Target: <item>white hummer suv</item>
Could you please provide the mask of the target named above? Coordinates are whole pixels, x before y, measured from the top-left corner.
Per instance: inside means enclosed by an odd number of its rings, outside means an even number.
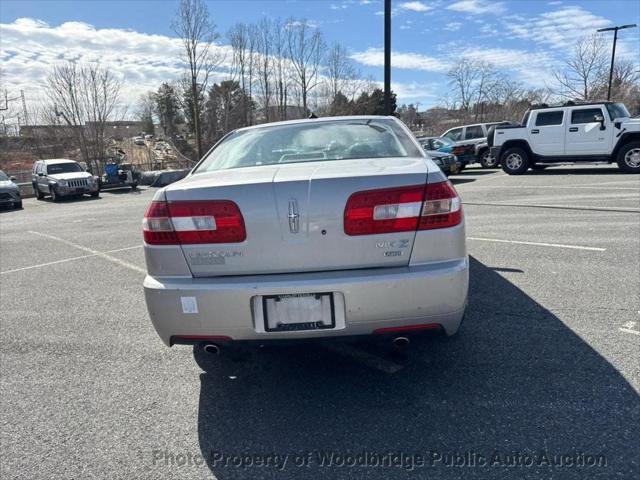
[[[492,156],[498,159],[504,171],[511,175],[523,174],[528,168],[539,169],[553,163],[574,162],[616,162],[621,170],[628,173],[640,173],[640,118],[631,118],[624,104],[609,102],[585,103],[568,102],[560,106],[550,106],[544,105],[531,108],[525,115],[521,125],[505,126],[497,126],[489,130],[487,140]]]

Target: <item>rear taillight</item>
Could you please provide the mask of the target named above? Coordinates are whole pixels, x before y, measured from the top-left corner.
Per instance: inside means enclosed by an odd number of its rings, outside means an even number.
[[[427,184],[425,192],[425,200],[423,204],[418,230],[433,229],[451,227],[459,224],[462,220],[462,213],[461,202],[453,186],[449,181],[439,183]]]
[[[143,235],[145,243],[155,245],[186,244],[231,243],[243,242],[246,238],[246,232],[242,215],[238,207],[234,202],[226,200],[214,200],[210,201],[179,201],[171,202],[153,201],[145,213],[143,221]]]
[[[440,183],[358,192],[351,195],[346,204],[344,216],[344,230],[347,235],[365,235],[442,228],[453,226],[461,222],[462,216],[460,200],[454,188],[449,182],[445,181]]]

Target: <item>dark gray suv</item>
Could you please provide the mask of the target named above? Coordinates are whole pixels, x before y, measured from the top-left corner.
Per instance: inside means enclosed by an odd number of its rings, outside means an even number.
[[[4,172],[0,170],[0,206],[10,206],[18,209],[22,208],[22,201],[19,186],[14,182],[14,178],[7,176]]]
[[[84,171],[80,164],[72,160],[64,159],[52,159],[48,160],[39,160],[34,164],[32,174],[32,183],[35,195],[39,199],[43,199],[46,195],[50,195],[53,201],[56,202],[63,197],[72,196],[81,196],[85,194],[89,194],[95,198],[99,197],[99,184],[96,178],[88,172]]]

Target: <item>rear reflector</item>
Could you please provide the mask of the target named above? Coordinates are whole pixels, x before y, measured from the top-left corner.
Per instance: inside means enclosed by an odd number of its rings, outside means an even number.
[[[462,219],[461,201],[449,181],[439,183],[357,192],[350,196],[345,207],[344,220],[344,230],[347,235],[366,235],[421,230],[450,227],[459,224]]]
[[[403,332],[423,330],[437,329],[441,329],[443,327],[439,324],[435,323],[429,324],[421,324],[404,326],[394,327],[390,327],[382,328],[374,330],[373,334],[382,334]]]
[[[243,242],[246,238],[246,232],[242,215],[238,207],[234,202],[227,200],[213,200],[211,201],[179,201],[173,202],[153,201],[145,213],[143,221],[143,232],[144,240],[147,244],[158,245],[186,244],[231,243]]]

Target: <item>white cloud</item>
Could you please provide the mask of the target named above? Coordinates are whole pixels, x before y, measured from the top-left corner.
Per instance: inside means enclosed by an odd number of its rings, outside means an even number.
[[[434,7],[429,6],[424,3],[420,1],[409,1],[411,2],[406,2],[399,4],[399,8],[416,12],[425,12],[430,10]]]
[[[447,9],[472,15],[491,14],[498,14],[506,12],[503,2],[491,2],[487,0],[460,0],[446,7]]]
[[[161,35],[152,35],[124,29],[97,29],[85,23],[77,22],[67,22],[54,27],[38,20],[22,18],[8,24],[0,24],[2,71],[3,87],[15,91],[23,89],[28,99],[35,101],[42,98],[47,76],[54,65],[68,59],[76,60],[83,63],[96,62],[109,66],[114,75],[123,80],[120,99],[126,103],[136,103],[140,95],[149,90],[156,90],[161,82],[179,80],[183,72],[183,66],[180,61],[181,43],[179,39]],[[213,46],[220,54],[227,54],[227,46]]]
[[[569,49],[574,47],[576,41],[600,28],[610,25],[610,21],[602,17],[595,15],[579,6],[563,7],[556,10],[540,14],[532,18],[523,18],[517,21],[506,20],[505,26],[514,36],[542,44],[546,44],[559,49]]]
[[[499,72],[515,74],[509,76],[524,83],[525,85],[533,87],[544,87],[546,83],[550,83],[553,79],[553,73],[554,59],[546,52],[531,52],[517,49],[495,48],[467,47],[456,51],[456,56],[465,59],[483,61],[491,63]]]
[[[436,58],[417,53],[403,52],[392,52],[391,55],[392,68],[427,71],[432,72],[445,72],[450,68],[448,64]],[[384,66],[384,53],[382,49],[374,48],[370,48],[364,51],[352,53],[351,58],[357,62],[366,65],[379,67]]]
[[[445,25],[444,30],[451,31],[458,31],[464,25],[460,22],[450,22]]]

